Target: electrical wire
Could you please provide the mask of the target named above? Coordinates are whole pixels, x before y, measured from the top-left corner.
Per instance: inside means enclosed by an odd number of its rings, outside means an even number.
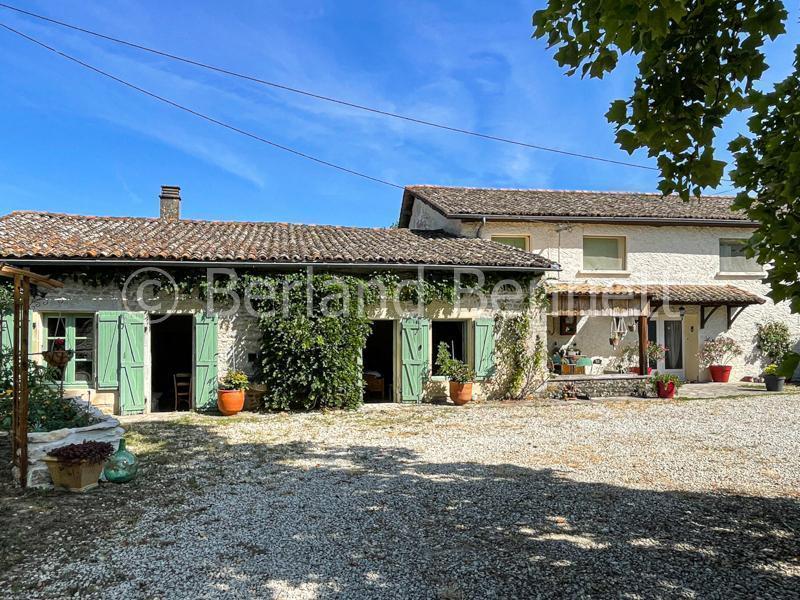
[[[271,146],[298,156],[352,175],[398,189],[405,189],[401,185],[339,165],[280,144],[217,119],[131,83],[55,48],[37,39],[0,22],[1,27],[43,48],[92,71],[168,105],[181,110],[212,123]]]
[[[658,171],[657,167],[606,158],[588,154],[569,151],[488,134],[384,110],[309,91],[212,65],[118,38],[22,9],[0,2],[0,7],[79,32],[166,58],[270,87],[364,111],[421,125],[479,138],[572,157],[647,170]]]

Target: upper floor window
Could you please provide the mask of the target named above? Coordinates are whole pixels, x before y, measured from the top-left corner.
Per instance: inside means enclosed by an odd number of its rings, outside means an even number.
[[[491,236],[491,240],[518,248],[522,250],[529,251],[530,247],[530,238],[526,235],[516,236],[499,235],[495,236]]]
[[[758,264],[754,258],[748,258],[745,254],[745,247],[746,241],[742,239],[720,239],[720,272],[725,273],[759,273],[763,271],[762,266]]]
[[[587,271],[624,271],[626,268],[626,246],[624,237],[602,237],[584,236],[583,241],[583,269]]]
[[[74,351],[74,356],[63,370],[62,375],[65,385],[90,385],[93,380],[94,349],[95,345],[94,330],[94,319],[92,315],[43,315],[45,330],[43,338],[43,350],[51,350],[62,344],[65,349]]]

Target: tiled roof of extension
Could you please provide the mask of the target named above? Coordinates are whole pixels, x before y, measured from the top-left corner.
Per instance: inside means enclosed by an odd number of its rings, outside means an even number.
[[[487,240],[457,237],[443,232],[292,224],[269,222],[209,221],[122,217],[98,217],[19,211],[0,217],[0,258],[156,260],[219,262],[262,262],[268,264],[318,263],[455,266],[479,266],[535,270],[553,268],[553,264],[541,256]]]
[[[596,285],[580,283],[554,283],[548,285],[548,292],[561,294],[568,293],[577,296],[600,295],[623,296],[639,296],[644,295],[651,300],[660,303],[669,302],[674,304],[719,305],[738,305],[761,304],[765,303],[765,299],[755,294],[731,285],[663,284],[628,284]]]
[[[734,198],[730,196],[705,196],[700,199],[685,201],[678,196],[630,192],[614,192],[514,189],[471,188],[420,185],[406,187],[401,215],[401,226],[407,226],[410,215],[412,197],[417,197],[448,217],[463,218],[497,218],[505,216],[519,218],[556,218],[564,220],[628,221],[677,222],[688,221],[707,222],[712,221],[724,224],[748,226],[754,224],[745,215],[730,208]]]

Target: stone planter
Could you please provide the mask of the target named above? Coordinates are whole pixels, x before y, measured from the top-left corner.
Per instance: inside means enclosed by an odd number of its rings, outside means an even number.
[[[93,441],[110,442],[116,450],[124,431],[115,417],[106,414],[79,398],[72,398],[73,401],[82,406],[93,416],[101,420],[97,423],[79,428],[67,428],[46,432],[28,432],[28,463],[27,486],[35,488],[52,488],[52,481],[45,459],[48,452],[56,448],[85,441]],[[15,467],[15,477],[19,476]]]

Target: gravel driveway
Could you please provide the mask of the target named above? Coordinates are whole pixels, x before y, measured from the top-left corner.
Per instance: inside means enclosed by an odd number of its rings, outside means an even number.
[[[369,406],[356,413],[247,415],[231,418],[190,416],[128,420],[130,445],[145,466],[138,482],[119,486],[105,485],[86,496],[15,492],[6,484],[0,491],[0,597],[9,598],[101,597],[106,598],[507,598],[595,596],[638,597],[796,597],[800,588],[800,395],[711,400],[610,402],[597,404],[474,404],[459,408],[448,406]]]

